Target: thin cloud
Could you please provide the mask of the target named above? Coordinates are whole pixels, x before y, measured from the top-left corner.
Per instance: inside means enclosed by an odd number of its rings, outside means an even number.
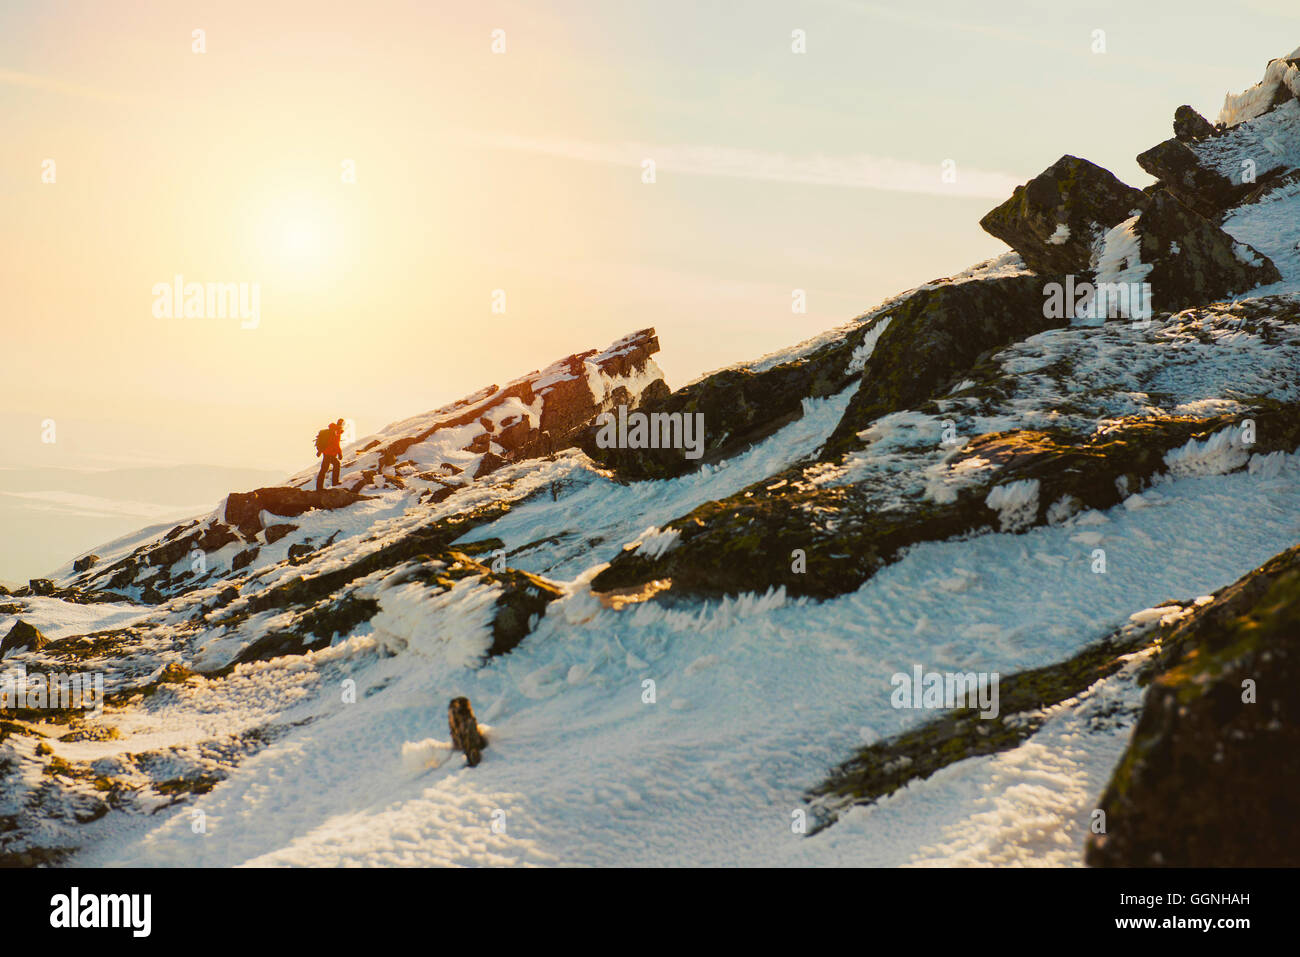
[[[0,83],[13,86],[108,102],[125,103],[137,103],[139,98],[131,95],[86,86],[49,77],[4,69],[0,69]]]
[[[797,155],[716,146],[656,145],[641,143],[608,143],[475,132],[465,135],[475,145],[539,154],[580,161],[641,168],[646,159],[654,161],[656,174],[704,175],[773,182],[943,195],[1005,199],[1025,178],[956,164],[952,183],[944,181],[942,159],[924,163],[863,154],[845,156]]]

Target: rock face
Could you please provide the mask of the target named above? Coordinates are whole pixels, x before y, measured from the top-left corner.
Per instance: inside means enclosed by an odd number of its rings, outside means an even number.
[[[802,416],[803,399],[830,396],[849,386],[859,373],[853,370],[853,356],[873,327],[873,322],[864,322],[841,337],[791,361],[760,370],[742,367],[719,371],[670,394],[644,400],[639,410],[652,415],[703,415],[704,432],[703,454],[698,458],[687,458],[681,448],[638,449],[601,448],[597,441],[598,426],[589,426],[585,431],[579,445],[587,455],[605,467],[615,469],[621,477],[633,479],[669,478],[740,452]]]
[[[20,618],[0,643],[0,658],[14,651],[34,651],[39,650],[48,644],[48,639],[36,628]]]
[[[313,509],[335,509],[345,507],[367,498],[346,488],[328,488],[321,491],[289,487],[255,489],[251,492],[230,494],[226,500],[223,518],[226,523],[236,528],[246,537],[250,537],[262,530],[261,512],[265,511],[277,516],[292,517]]]
[[[1207,120],[1191,107],[1187,105],[1181,105],[1175,112],[1173,123],[1175,138],[1180,141],[1186,141],[1200,139],[1215,132],[1215,127]]]
[[[1127,186],[1106,170],[1078,157],[1066,155],[1038,176],[1016,189],[1012,197],[984,216],[980,222],[981,227],[1016,250],[1031,269],[1041,274],[1088,274],[1092,245],[1100,235],[1146,206],[1146,196],[1142,191]]]
[[[453,747],[463,752],[470,767],[475,767],[481,761],[481,752],[488,745],[480,732],[469,699],[462,696],[451,700],[448,711],[449,729]]]
[[[839,454],[859,444],[855,434],[879,417],[920,404],[971,366],[981,354],[1062,324],[1064,320],[1044,317],[1045,285],[1052,277],[1024,275],[976,282],[940,286],[917,293],[894,310],[889,325],[881,335],[862,371],[862,384],[827,443],[824,455]]]
[[[1160,185],[1203,216],[1216,217],[1235,202],[1244,192],[1242,185],[1202,163],[1189,145],[1180,138],[1174,138],[1165,141],[1137,156],[1137,161],[1141,167],[1160,181]]]
[[[394,424],[361,451],[345,452],[343,485],[364,479],[352,488],[364,487],[382,473],[385,482],[414,474],[453,490],[506,465],[575,446],[590,423],[600,414],[623,405],[632,408],[667,397],[669,391],[652,357],[660,348],[653,327],[627,335],[602,351],[592,350],[570,356],[501,387],[493,385],[455,403],[419,417]],[[297,484],[305,485],[315,478],[300,477]]]
[[[1300,779],[1300,645],[1300,546],[1283,553],[1219,594],[1165,637],[1139,723],[1099,805],[1106,814],[1106,833],[1092,836],[1085,857],[1092,866],[1300,866],[1300,820],[1294,810]]]
[[[1167,191],[1161,190],[1152,196],[1150,205],[1134,224],[1133,233],[1139,241],[1141,262],[1152,267],[1146,279],[1152,290],[1152,304],[1157,311],[1170,311],[1231,297],[1261,285],[1277,282],[1282,278],[1275,265],[1266,257],[1248,245],[1236,241],[1222,230],[1186,206]]]
[[[1239,124],[1207,131],[1184,114],[1182,123],[1176,116],[1174,138],[1165,141],[1139,155],[1137,161],[1141,167],[1159,180],[1159,185],[1205,217],[1217,221],[1228,208],[1237,204],[1260,186],[1272,183],[1300,165],[1300,144],[1296,143],[1300,122],[1300,102],[1288,97],[1265,112]]]

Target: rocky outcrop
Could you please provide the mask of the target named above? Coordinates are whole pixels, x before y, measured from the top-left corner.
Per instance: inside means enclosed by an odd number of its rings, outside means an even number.
[[[1159,180],[1159,186],[1205,217],[1217,222],[1225,212],[1261,186],[1272,184],[1300,164],[1300,101],[1284,100],[1264,113],[1239,124],[1213,128],[1208,132],[1193,121],[1175,124],[1176,135],[1139,155],[1136,160],[1142,168]]]
[[[1138,241],[1142,265],[1151,267],[1145,280],[1150,286],[1154,311],[1166,312],[1225,299],[1259,286],[1277,282],[1282,278],[1275,265],[1265,256],[1246,244],[1237,241],[1166,191],[1155,192],[1149,205],[1131,229]],[[1097,282],[1119,278],[1098,273]]]
[[[1000,679],[997,715],[983,714],[975,707],[957,707],[901,735],[866,746],[831,771],[826,780],[807,793],[816,819],[815,833],[835,823],[849,808],[871,804],[962,760],[1012,750],[1033,736],[1042,727],[1053,707],[1082,693],[1097,682],[1119,671],[1126,657],[1153,645],[1160,635],[1150,628],[1127,626],[1062,662],[1005,676]],[[1169,603],[1166,607],[1173,612],[1179,603]]]
[[[1142,488],[1151,477],[1170,469],[1165,455],[1192,442],[1230,445],[1240,437],[1236,425],[1249,416],[1261,437],[1248,451],[1238,445],[1222,471],[1246,467],[1250,454],[1294,450],[1300,443],[1300,408],[1279,405],[1245,415],[1202,417],[1183,415],[1123,419],[1110,424],[1105,432],[1077,435],[1064,430],[1020,430],[982,435],[967,444],[947,467],[949,474],[976,474],[980,476],[948,494],[927,496],[881,510],[862,484],[824,485],[810,481],[820,466],[800,465],[722,500],[707,503],[664,527],[679,532],[673,547],[648,557],[638,549],[625,550],[591,581],[594,591],[613,592],[642,588],[655,581],[676,594],[711,596],[784,588],[788,594],[827,598],[853,591],[911,545],[990,530],[1014,532],[1064,519],[1082,509],[1108,510]]]
[[[627,335],[602,351],[591,350],[566,357],[548,367],[501,386],[492,385],[464,399],[423,416],[392,425],[362,449],[344,455],[345,483],[357,490],[381,479],[387,484],[415,477],[443,488],[455,489],[511,463],[574,447],[597,416],[620,406],[634,407],[665,398],[670,393],[652,356],[660,350],[653,327]],[[301,478],[297,483],[306,485],[312,478]]]
[[[1099,805],[1105,813],[1106,833],[1092,835],[1085,854],[1092,866],[1294,867],[1300,864],[1300,820],[1293,811],[1300,784],[1300,616],[1300,546],[1278,556],[1223,591],[1164,636],[1139,723]]]
[[[688,459],[681,448],[602,448],[597,442],[598,426],[587,427],[579,444],[585,453],[602,466],[613,469],[624,479],[670,478],[739,453],[802,416],[804,399],[830,396],[848,387],[859,374],[854,367],[854,353],[881,320],[878,316],[851,329],[845,335],[793,360],[757,370],[745,366],[721,370],[661,398],[642,401],[639,410],[651,415],[675,416],[702,415],[705,430],[701,456]]]
[[[231,493],[226,500],[223,515],[224,522],[237,529],[247,539],[263,530],[261,515],[264,511],[278,516],[293,517],[315,509],[336,509],[345,507],[368,498],[348,489],[340,488],[329,488],[320,491],[290,487],[260,488],[244,493]]]
[[[1173,123],[1175,138],[1180,141],[1193,141],[1208,136],[1215,132],[1215,127],[1199,113],[1188,105],[1181,105],[1175,112]]]
[[[74,572],[83,572],[89,569],[99,560],[99,556],[95,554],[90,554],[74,560],[73,566]]]
[[[1229,177],[1202,163],[1191,147],[1179,137],[1165,141],[1137,156],[1137,162],[1146,171],[1159,180],[1161,187],[1178,197],[1184,203],[1205,217],[1216,218],[1225,210],[1236,203],[1251,186],[1239,181],[1234,183]]]
[[[6,656],[12,652],[21,651],[38,651],[45,647],[49,642],[42,632],[34,626],[20,618],[0,642],[0,657]]]
[[[863,367],[861,385],[827,443],[823,457],[832,457],[861,444],[855,435],[880,416],[919,405],[970,368],[982,354],[1061,324],[1066,320],[1045,318],[1045,285],[1051,277],[1024,275],[939,286],[922,290],[898,306]]]
[[[1108,171],[1086,160],[1067,154],[1038,176],[1014,191],[1013,196],[980,219],[981,227],[1016,250],[1031,269],[1043,275],[1060,274],[1087,275],[1093,243],[1108,230],[1146,206],[1145,193],[1123,183]]]

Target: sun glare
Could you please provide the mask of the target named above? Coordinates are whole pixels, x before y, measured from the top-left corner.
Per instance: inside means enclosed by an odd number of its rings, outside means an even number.
[[[258,244],[262,259],[269,268],[300,273],[322,273],[332,268],[343,243],[343,230],[334,207],[319,196],[297,195],[276,200],[269,203],[262,212],[258,228]]]

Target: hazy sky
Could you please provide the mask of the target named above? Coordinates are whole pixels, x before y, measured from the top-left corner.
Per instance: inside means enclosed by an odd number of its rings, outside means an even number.
[[[114,465],[195,462],[293,470],[311,462],[314,431],[339,415],[354,418],[361,434],[650,324],[658,329],[669,384],[791,344],[850,318],[890,294],[1003,251],[976,223],[1017,184],[1068,152],[1088,157],[1138,187],[1149,182],[1132,157],[1169,135],[1173,109],[1186,101],[1213,119],[1224,95],[1258,81],[1266,61],[1300,45],[1300,17],[1293,2],[936,3],[782,2],[321,2],[6,0],[0,7],[0,317],[0,465]],[[261,323],[245,330],[237,319],[155,317],[154,284],[185,281],[258,283]],[[807,290],[807,314],[791,313],[793,289]],[[792,53],[792,30],[806,31],[806,54]],[[656,182],[643,183],[642,160],[656,161]],[[55,420],[56,442],[41,443],[44,420]],[[491,312],[496,289],[505,290],[506,313]],[[955,162],[956,182],[942,182],[943,161]],[[1093,53],[1094,30],[1104,30],[1106,53]],[[496,29],[505,31],[505,53],[491,50]],[[206,53],[193,52],[194,30],[203,29]]]

